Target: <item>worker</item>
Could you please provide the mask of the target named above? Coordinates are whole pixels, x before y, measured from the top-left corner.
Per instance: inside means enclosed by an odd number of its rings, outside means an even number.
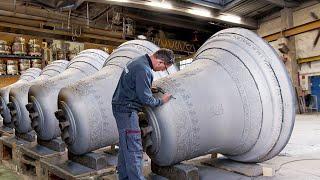
[[[155,107],[160,106],[169,101],[172,96],[168,93],[165,93],[160,99],[153,97],[151,89],[153,78],[153,71],[163,71],[170,67],[174,62],[174,55],[172,51],[168,49],[160,49],[150,56],[146,54],[138,57],[131,61],[125,66],[120,78],[112,99],[112,104],[113,114],[116,120],[119,136],[119,143],[118,164],[117,168],[120,180],[126,179],[133,180],[139,180],[144,179],[142,168],[143,168],[143,150],[141,136],[141,131],[139,125],[138,112],[141,111],[144,106]]]

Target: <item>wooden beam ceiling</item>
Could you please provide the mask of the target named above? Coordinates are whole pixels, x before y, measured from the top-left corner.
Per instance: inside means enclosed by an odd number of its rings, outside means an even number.
[[[22,25],[4,22],[0,22],[0,32],[5,32],[17,34],[22,34],[35,36],[45,38],[58,39],[70,41],[82,42],[86,42],[98,44],[103,44],[117,46],[126,41],[122,39],[112,38],[100,35],[88,33],[82,33],[80,37],[75,37],[72,33],[64,31],[58,30],[52,30],[44,29]]]

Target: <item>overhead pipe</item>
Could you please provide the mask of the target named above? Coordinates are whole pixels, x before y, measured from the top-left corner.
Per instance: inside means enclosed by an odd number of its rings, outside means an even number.
[[[68,86],[80,80],[85,77],[89,76],[100,70],[105,62],[109,55],[105,52],[101,50],[95,49],[89,49],[81,52],[74,58],[72,60],[68,66],[65,71],[54,77],[47,79],[47,80],[32,86],[30,88],[28,95],[28,102],[27,106],[32,125],[32,127],[37,134],[37,138],[43,140],[51,140],[60,136],[60,132],[58,120],[55,117],[54,113],[58,110],[58,106],[57,101],[59,91],[64,87]]]
[[[60,123],[60,128],[62,132],[61,136],[67,145],[68,151],[74,154],[80,155],[104,147],[118,143],[118,133],[116,123],[112,113],[111,102],[113,93],[116,87],[121,74],[125,66],[136,57],[146,54],[150,55],[159,49],[155,44],[144,40],[133,40],[122,44],[109,56],[104,68],[95,74],[80,81],[68,87],[61,89],[58,100],[59,102],[59,109],[56,113],[56,116]],[[167,75],[169,75],[165,72],[154,73],[154,79],[158,79]],[[177,68],[173,67],[169,68],[169,72],[175,72]]]
[[[40,84],[46,81],[46,80],[59,74],[65,70],[69,63],[69,61],[65,60],[57,60],[45,67],[39,76],[32,81],[21,83],[12,88],[11,89],[9,95],[9,107],[12,119],[13,124],[16,132],[21,133],[27,133],[31,131],[32,129],[31,125],[31,121],[29,117],[29,113],[26,108],[26,106],[28,103],[28,94],[29,88],[33,85]]]
[[[0,113],[3,119],[3,125],[11,128],[13,127],[11,121],[11,116],[10,111],[7,105],[9,102],[9,93],[11,89],[23,83],[29,82],[38,77],[40,74],[42,70],[38,68],[30,68],[24,72],[20,77],[18,81],[8,86],[4,87],[0,89]]]

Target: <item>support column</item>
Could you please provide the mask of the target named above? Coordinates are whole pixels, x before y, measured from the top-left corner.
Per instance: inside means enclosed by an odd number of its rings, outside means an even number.
[[[298,87],[299,86],[298,81],[298,73],[297,69],[298,67],[296,57],[295,38],[294,36],[287,38],[287,46],[289,49],[289,51],[287,55],[286,67],[289,73],[293,83],[294,87]],[[285,30],[293,27],[293,12],[292,8],[285,8],[281,10],[281,20],[282,30]]]

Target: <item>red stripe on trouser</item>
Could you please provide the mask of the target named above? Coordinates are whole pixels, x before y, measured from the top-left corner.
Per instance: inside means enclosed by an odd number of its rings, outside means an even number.
[[[126,133],[129,134],[140,134],[142,132],[139,130],[126,130]]]

